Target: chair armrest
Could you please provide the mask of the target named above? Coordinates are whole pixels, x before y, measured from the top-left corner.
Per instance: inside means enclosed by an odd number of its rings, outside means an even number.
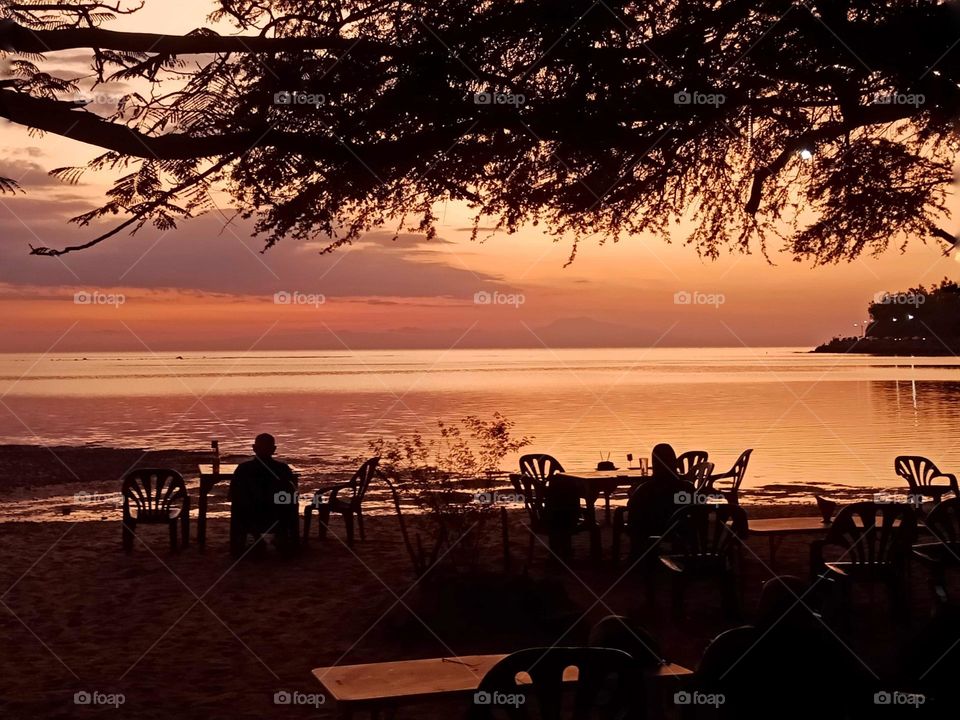
[[[648,552],[655,556],[661,553],[670,553],[672,545],[670,538],[667,534],[662,534],[660,535],[650,535],[646,537],[648,545],[646,547]]]
[[[333,500],[339,491],[348,488],[354,487],[354,483],[350,482],[336,484],[320,487],[314,493],[313,504],[317,504],[324,494],[330,493],[328,500]]]
[[[956,495],[960,496],[960,486],[958,486],[958,480],[955,474],[949,473],[943,473],[941,477],[948,479],[951,488]]]
[[[729,471],[721,473],[711,474],[706,485],[712,484],[713,481],[720,479],[727,479],[735,477],[737,475],[732,471]]]

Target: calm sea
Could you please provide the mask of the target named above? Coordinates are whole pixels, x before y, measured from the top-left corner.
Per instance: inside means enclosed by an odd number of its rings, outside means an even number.
[[[810,354],[799,348],[755,349],[618,349],[219,353],[149,356],[140,354],[0,355],[0,441],[6,443],[204,449],[217,437],[225,453],[246,452],[253,435],[264,430],[277,435],[282,455],[309,463],[361,454],[370,439],[418,430],[431,432],[437,420],[500,412],[517,423],[516,432],[534,437],[531,449],[555,454],[569,468],[588,468],[607,455],[620,466],[626,465],[626,452],[645,457],[656,442],[669,441],[679,450],[708,449],[717,467],[725,470],[745,447],[755,449],[745,486],[819,482],[861,486],[900,485],[891,468],[895,454],[927,454],[948,470],[960,471],[960,440],[956,432],[960,391],[960,360],[936,358],[880,358]]]

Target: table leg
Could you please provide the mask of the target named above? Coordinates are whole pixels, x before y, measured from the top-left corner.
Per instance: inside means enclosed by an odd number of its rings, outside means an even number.
[[[501,507],[500,519],[501,525],[501,533],[503,556],[504,573],[509,573],[511,565],[510,543],[509,532],[509,521],[506,507]]]
[[[604,493],[605,505],[605,523],[608,528],[611,524],[611,492]]]
[[[597,525],[595,505],[597,498],[585,498],[585,512],[586,520],[593,525]]]
[[[205,487],[205,482],[201,477],[198,505],[197,530],[197,544],[201,547],[205,545],[206,522],[207,504],[207,495],[209,488]]]
[[[783,539],[779,536],[772,534],[768,537],[770,566],[772,570],[776,568],[776,554],[782,540]]]
[[[199,491],[197,529],[197,542],[202,548],[205,544],[207,522],[208,500],[209,494],[215,486],[223,477],[219,475],[201,477]]]
[[[374,705],[369,708],[370,720],[380,720],[381,717],[391,720],[396,719],[397,709],[395,705],[385,705]]]
[[[596,519],[596,512],[595,508],[596,498],[587,498],[586,507],[586,517],[589,528],[590,536],[590,546],[591,556],[595,559],[600,559],[602,556],[601,542],[599,525]]]
[[[598,560],[602,558],[602,551],[599,528],[596,528],[591,534],[591,554],[594,559]]]

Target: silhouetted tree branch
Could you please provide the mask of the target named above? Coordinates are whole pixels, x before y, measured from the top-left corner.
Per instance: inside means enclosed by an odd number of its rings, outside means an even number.
[[[582,237],[655,233],[669,240],[676,220],[695,223],[688,241],[709,257],[728,247],[766,247],[769,238],[781,239],[796,257],[831,263],[921,237],[953,244],[953,235],[943,229],[960,113],[960,20],[953,4],[932,0],[823,0],[800,4],[785,0],[654,0],[648,3],[528,0],[514,3],[406,3],[389,0],[323,0],[306,6],[295,0],[220,0],[211,19],[232,24],[242,35],[222,35],[205,28],[175,37],[104,30],[112,15],[138,8],[118,3],[1,3],[0,40],[12,71],[0,83],[0,118],[106,149],[93,167],[132,170],[117,180],[104,206],[74,219],[82,225],[118,212],[130,216],[121,226],[73,249],[34,248],[36,254],[68,253],[149,221],[163,228],[206,209],[214,182],[227,190],[270,247],[281,238],[330,237],[328,251],[390,221],[432,236],[437,202],[462,201],[506,232],[537,221],[576,244]],[[81,86],[45,73],[36,54],[88,48],[98,82],[125,83],[130,89],[111,112],[96,113],[69,99]],[[61,168],[57,175],[75,181],[83,170]]]
[[[344,51],[358,48],[388,55],[398,50],[388,44],[336,36],[302,37],[221,36],[209,31],[180,36],[134,32],[116,32],[94,27],[45,30],[26,28],[16,23],[9,23],[0,27],[0,46],[11,52],[34,54],[84,48],[177,55],[220,53],[228,52],[255,53],[296,52],[312,50],[333,50]]]

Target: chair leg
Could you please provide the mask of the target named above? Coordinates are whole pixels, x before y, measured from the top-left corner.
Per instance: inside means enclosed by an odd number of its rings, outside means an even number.
[[[291,510],[291,513],[288,519],[289,524],[288,528],[288,532],[294,545],[299,546],[301,540],[300,531],[299,514],[298,509],[295,505]]]
[[[551,560],[569,560],[572,555],[572,536],[567,532],[555,528],[551,528],[548,537],[548,546],[552,553]]]
[[[935,606],[945,606],[948,602],[947,586],[945,569],[941,563],[936,563],[930,570],[931,586],[932,592],[935,602]]]
[[[132,552],[135,538],[136,526],[136,522],[131,518],[127,518],[122,521],[122,532],[123,548],[126,553]]]
[[[672,611],[676,619],[682,619],[683,613],[686,581],[682,574],[675,574],[672,583],[671,593],[672,607]]]
[[[181,520],[181,531],[182,545],[185,547],[189,545],[190,539],[189,515],[188,513],[183,516]]]
[[[621,544],[621,538],[624,525],[624,521],[623,508],[619,508],[614,512],[613,523],[611,553],[612,564],[616,567],[619,563],[619,559]]]
[[[594,524],[589,530],[590,536],[590,545],[591,557],[596,560],[602,559],[601,529],[598,524]]]
[[[732,619],[740,619],[740,598],[738,593],[736,576],[732,574],[728,574],[723,579],[723,585],[722,589],[723,595],[723,604],[725,613]]]
[[[243,551],[247,544],[247,533],[245,528],[241,525],[239,521],[230,520],[230,552],[237,556],[242,555]]]
[[[346,528],[346,537],[348,546],[352,547],[354,543],[354,517],[352,512],[345,512],[343,516]]]
[[[169,530],[170,542],[171,551],[178,551],[178,542],[177,538],[178,530],[178,520],[173,521],[168,523]]]
[[[888,583],[891,603],[891,608],[894,618],[909,623],[910,611],[910,604],[909,587],[908,583],[898,578],[894,578]]]
[[[844,621],[843,593],[840,580],[827,574],[817,577],[816,584],[815,601],[819,610],[827,625],[841,627]]]
[[[314,509],[313,505],[307,505],[304,510],[303,531],[303,543],[304,545],[308,544],[309,533]]]
[[[533,530],[528,528],[529,534],[528,552],[527,563],[527,570],[532,566],[535,548],[536,538]]]
[[[640,561],[643,563],[642,574],[644,585],[644,599],[647,607],[653,608],[657,594],[657,580],[656,567],[651,563],[645,563],[645,561]]]
[[[364,525],[364,521],[362,513],[359,509],[356,513],[356,516],[360,539],[362,540],[366,540]]]
[[[318,538],[322,539],[326,537],[328,529],[330,514],[330,507],[322,507],[317,509],[318,529]]]
[[[840,617],[844,628],[849,632],[852,627],[853,604],[851,584],[848,580],[839,580],[840,596]]]

